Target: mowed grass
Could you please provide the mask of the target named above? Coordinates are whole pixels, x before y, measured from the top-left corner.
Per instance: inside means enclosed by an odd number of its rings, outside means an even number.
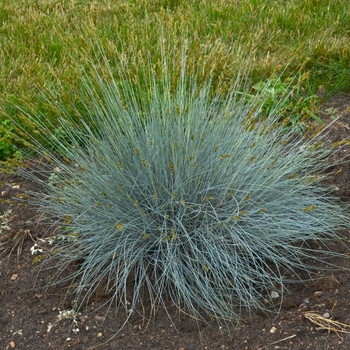
[[[303,81],[301,93],[307,96],[320,93],[327,98],[336,93],[350,88],[350,68],[350,6],[346,0],[296,0],[292,1],[262,0],[225,1],[221,0],[122,0],[118,1],[104,0],[95,1],[17,0],[0,0],[0,119],[14,118],[19,111],[12,104],[16,104],[35,114],[41,113],[53,122],[58,115],[51,100],[43,99],[39,91],[49,92],[55,100],[65,100],[76,105],[85,102],[78,100],[76,92],[80,91],[83,67],[90,73],[91,60],[96,62],[96,44],[102,45],[111,65],[122,57],[126,67],[127,75],[134,76],[147,75],[148,62],[152,61],[154,70],[162,74],[161,57],[168,56],[175,81],[179,73],[182,50],[185,42],[188,74],[203,78],[211,74],[214,80],[214,87],[225,88],[234,77],[238,68],[249,69],[253,83],[266,80],[273,73],[288,76],[299,75],[298,81]]]

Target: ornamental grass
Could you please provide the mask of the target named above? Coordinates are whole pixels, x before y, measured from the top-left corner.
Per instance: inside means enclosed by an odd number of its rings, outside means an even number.
[[[79,310],[97,290],[105,290],[110,305],[125,308],[127,319],[134,311],[143,314],[145,299],[150,300],[154,311],[171,304],[197,319],[206,319],[206,314],[220,322],[239,321],[242,309],[270,311],[269,296],[273,290],[285,291],[290,282],[302,279],[301,270],[310,274],[323,263],[331,267],[330,257],[336,256],[327,246],[331,241],[340,240],[338,230],[349,228],[348,209],[330,194],[331,189],[322,184],[334,163],[332,156],[336,150],[324,141],[325,129],[301,134],[288,126],[288,118],[281,119],[288,94],[267,111],[264,107],[268,86],[252,98],[245,74],[235,76],[230,93],[212,95],[211,81],[200,82],[187,76],[183,57],[181,73],[175,81],[163,60],[164,75],[161,79],[151,74],[137,81],[129,79],[121,63],[117,84],[107,62],[103,62],[106,74],[96,73],[97,78],[86,76],[82,101],[86,101],[86,109],[78,108],[73,119],[64,107],[54,134],[40,116],[26,116],[38,124],[39,137],[32,140],[36,154],[48,159],[48,166],[24,172],[25,176],[41,184],[45,191],[33,194],[34,202],[43,220],[58,228],[55,233],[38,242],[32,253],[43,251],[42,268],[53,267],[55,283],[69,282],[76,301],[75,310]],[[51,142],[38,142],[43,138]]]

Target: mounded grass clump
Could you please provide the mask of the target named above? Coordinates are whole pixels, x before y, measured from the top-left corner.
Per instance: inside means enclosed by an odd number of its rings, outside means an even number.
[[[343,208],[320,183],[331,164],[330,151],[323,145],[320,131],[303,138],[279,120],[284,100],[269,110],[268,115],[263,113],[264,91],[255,98],[245,98],[239,76],[228,95],[212,97],[210,80],[200,86],[186,75],[184,65],[175,87],[170,84],[170,73],[166,73],[162,82],[151,75],[139,84],[132,82],[125,75],[118,85],[111,75],[103,80],[99,77],[100,90],[95,92],[88,78],[85,84],[89,102],[78,129],[63,109],[59,137],[51,136],[59,153],[54,153],[37,143],[37,152],[49,160],[49,170],[38,169],[49,181],[30,172],[25,175],[43,184],[47,192],[35,194],[35,204],[49,221],[56,220],[62,231],[47,239],[53,246],[46,256],[53,261],[57,280],[73,262],[78,266],[74,273],[61,279],[72,282],[71,287],[76,294],[77,309],[101,286],[111,296],[110,301],[125,307],[127,311],[142,311],[144,298],[150,298],[154,306],[165,305],[168,298],[180,309],[199,319],[207,314],[219,320],[238,320],[242,307],[252,310],[266,310],[270,293],[277,288],[284,289],[288,280],[298,279],[300,269],[312,273],[309,257],[321,261],[328,251],[325,243],[337,238],[336,230],[349,227],[349,220]],[[315,251],[308,242],[318,243]],[[42,136],[46,133],[43,125]]]

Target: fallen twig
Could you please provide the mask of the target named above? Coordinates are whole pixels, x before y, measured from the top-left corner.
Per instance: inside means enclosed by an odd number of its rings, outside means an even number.
[[[258,350],[266,349],[271,346],[287,340],[294,338],[297,335],[295,334],[290,336],[289,336],[285,338],[279,340],[269,344],[262,347],[259,347]]]

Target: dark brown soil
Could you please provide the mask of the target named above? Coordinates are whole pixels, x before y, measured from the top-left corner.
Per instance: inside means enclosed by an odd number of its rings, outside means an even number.
[[[102,306],[105,301],[103,296],[97,296],[76,318],[78,332],[71,331],[72,317],[64,318],[62,312],[71,310],[72,296],[66,296],[64,287],[43,288],[50,280],[50,271],[44,271],[38,275],[38,271],[33,264],[34,257],[30,250],[35,238],[43,235],[44,229],[29,204],[17,200],[27,190],[36,185],[17,176],[3,173],[0,177],[0,248],[13,248],[13,253],[6,259],[6,254],[0,261],[0,349],[33,349],[37,350],[58,349],[90,349],[96,347],[103,349],[150,349],[157,350],[170,349],[179,350],[218,349],[290,349],[294,350],[317,349],[349,349],[350,333],[350,273],[344,270],[320,272],[322,279],[301,285],[293,285],[284,297],[280,312],[272,315],[244,315],[241,324],[222,328],[215,322],[196,322],[184,315],[180,315],[169,305],[169,310],[173,317],[173,324],[164,310],[158,310],[149,323],[137,315],[132,315],[128,323],[119,334],[113,337],[125,319],[125,314],[109,312],[106,316],[107,306]],[[321,117],[328,123],[335,117],[340,117],[330,128],[329,138],[333,141],[339,141],[349,137],[350,129],[350,95],[338,97],[322,106]],[[336,188],[334,192],[345,201],[350,200],[350,168],[348,163],[337,167],[340,171],[332,177],[332,183]],[[338,264],[350,269],[350,260],[338,260]],[[344,247],[335,245],[331,248],[344,254]],[[343,155],[349,150],[345,148],[340,151]],[[279,297],[275,301],[278,309]]]

